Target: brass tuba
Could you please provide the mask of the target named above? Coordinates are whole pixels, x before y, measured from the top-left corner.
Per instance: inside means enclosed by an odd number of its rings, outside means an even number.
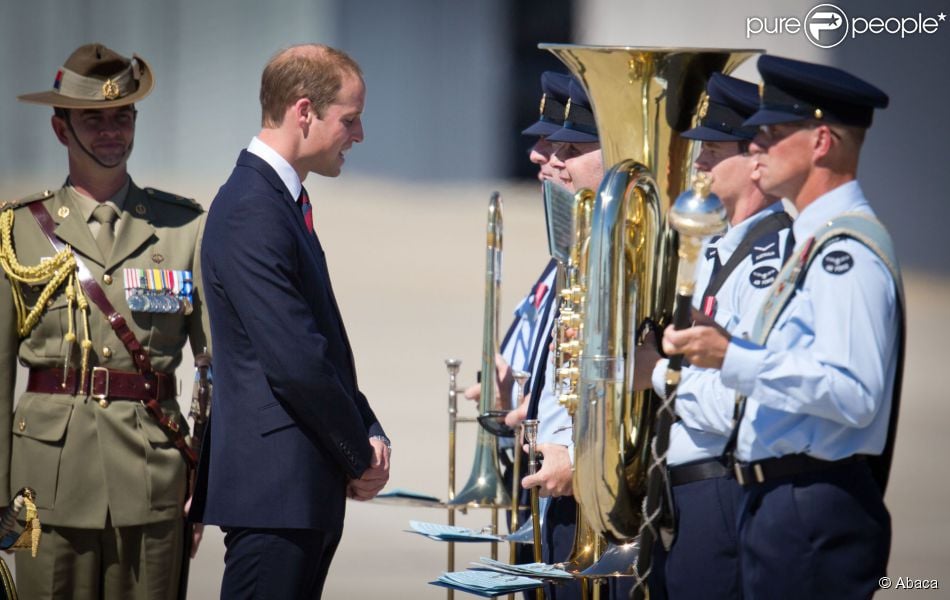
[[[594,112],[607,171],[594,204],[587,252],[576,410],[574,414],[575,467],[574,492],[584,517],[594,530],[618,544],[638,535],[656,402],[653,392],[633,392],[633,359],[638,325],[648,317],[658,322],[667,321],[674,293],[675,237],[665,218],[672,200],[687,187],[692,153],[691,143],[677,134],[690,127],[710,73],[718,71],[728,73],[756,51],[707,49],[600,47],[541,44],[564,62],[586,89]]]

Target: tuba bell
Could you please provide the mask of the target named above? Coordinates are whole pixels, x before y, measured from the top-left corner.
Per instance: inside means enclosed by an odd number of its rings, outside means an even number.
[[[677,134],[689,128],[711,72],[728,73],[756,51],[705,49],[598,47],[541,44],[566,64],[588,93],[596,119],[606,171],[593,207],[587,251],[579,344],[579,367],[574,418],[575,467],[574,492],[583,517],[595,532],[618,544],[636,537],[640,526],[656,400],[653,392],[633,392],[633,358],[639,324],[649,318],[658,323],[668,322],[674,294],[675,236],[666,219],[671,200],[687,187],[692,151],[691,143]]]

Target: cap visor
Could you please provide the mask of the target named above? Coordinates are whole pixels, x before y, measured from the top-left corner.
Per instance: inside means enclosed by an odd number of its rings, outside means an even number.
[[[792,113],[765,109],[761,109],[752,115],[750,118],[743,122],[743,127],[766,125],[794,122],[806,120],[806,117]]]
[[[549,136],[561,129],[561,127],[553,123],[538,121],[522,131],[521,134],[528,136]]]
[[[547,137],[548,141],[556,142],[575,143],[586,143],[599,142],[598,136],[575,130],[566,128],[561,128],[555,133]]]
[[[735,141],[749,141],[754,137],[753,135],[745,136],[741,136],[728,133],[710,127],[700,126],[688,130],[682,133],[681,137],[692,140],[716,142]]]

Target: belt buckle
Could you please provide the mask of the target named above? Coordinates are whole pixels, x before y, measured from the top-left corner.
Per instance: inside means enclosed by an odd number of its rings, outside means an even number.
[[[733,464],[736,479],[740,486],[746,486],[747,484],[752,482],[746,479],[747,469],[751,468],[750,474],[755,483],[764,483],[766,479],[761,463],[757,462],[744,464],[737,461]]]
[[[108,369],[104,367],[97,366],[92,367],[90,381],[90,396],[94,399],[98,400],[103,407],[108,406],[108,400],[110,388],[110,374]],[[98,372],[104,373],[104,387],[102,393],[95,393],[96,386],[95,384],[97,371]]]

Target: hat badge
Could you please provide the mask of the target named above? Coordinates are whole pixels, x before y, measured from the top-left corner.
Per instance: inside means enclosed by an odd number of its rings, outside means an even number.
[[[118,83],[110,78],[105,81],[102,85],[101,91],[103,96],[106,100],[113,100],[119,97],[120,91]]]

